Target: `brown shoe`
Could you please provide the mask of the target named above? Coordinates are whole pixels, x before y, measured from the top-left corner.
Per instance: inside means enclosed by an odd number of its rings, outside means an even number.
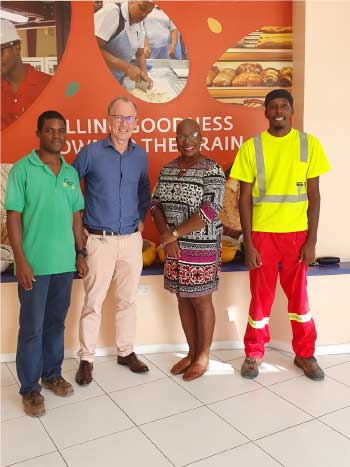
[[[305,376],[313,380],[319,381],[324,379],[325,376],[323,371],[318,364],[316,358],[314,357],[304,358],[297,356],[295,356],[294,363],[297,367],[301,368],[304,372]]]
[[[28,416],[35,417],[39,417],[45,415],[45,409],[44,398],[39,391],[31,391],[33,392],[26,393],[22,395],[22,399],[24,411]]]
[[[204,366],[199,363],[192,363],[185,372],[183,376],[183,379],[188,382],[200,377],[208,370],[208,366]]]
[[[136,373],[140,373],[149,371],[149,368],[141,361],[138,358],[134,352],[133,352],[127,356],[118,356],[117,359],[117,363],[121,365],[128,366],[131,371]]]
[[[62,397],[67,397],[73,395],[74,391],[74,390],[71,384],[65,380],[62,376],[58,376],[60,377],[54,377],[50,379],[41,378],[41,383],[44,388],[52,390],[55,395]]]
[[[246,357],[242,365],[241,370],[241,375],[242,377],[251,379],[257,377],[259,372],[258,368],[261,362],[262,361],[253,357]]]
[[[92,377],[93,363],[83,360],[81,360],[80,363],[78,371],[77,370],[75,381],[80,385],[87,385],[91,383],[92,379]]]
[[[183,373],[188,369],[192,362],[190,358],[187,356],[186,356],[175,364],[170,370],[170,372],[174,375],[178,375]]]

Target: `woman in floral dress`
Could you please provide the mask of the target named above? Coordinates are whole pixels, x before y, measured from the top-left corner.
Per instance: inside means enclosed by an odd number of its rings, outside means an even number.
[[[165,250],[164,285],[167,290],[177,295],[179,313],[189,347],[188,355],[174,365],[171,371],[174,375],[183,373],[183,378],[188,381],[197,378],[207,371],[209,362],[209,352],[212,341],[215,321],[215,313],[212,301],[212,294],[218,287],[221,262],[221,246],[222,228],[219,216],[223,203],[225,184],[225,176],[221,167],[213,160],[205,157],[200,151],[202,139],[200,129],[196,121],[190,119],[186,119],[178,124],[176,135],[177,145],[181,156],[162,167],[152,201],[151,212]]]

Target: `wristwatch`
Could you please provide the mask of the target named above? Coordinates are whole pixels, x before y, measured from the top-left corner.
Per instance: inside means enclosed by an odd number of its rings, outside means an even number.
[[[179,236],[178,232],[176,231],[178,230],[174,230],[172,233],[173,236],[177,239]]]
[[[76,256],[80,256],[79,255],[86,257],[88,256],[88,253],[86,248],[83,248],[79,250],[76,250]]]

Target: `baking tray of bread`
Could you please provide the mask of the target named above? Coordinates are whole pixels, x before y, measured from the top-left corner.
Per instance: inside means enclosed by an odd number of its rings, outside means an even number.
[[[215,97],[219,97],[229,95],[266,95],[266,88],[273,88],[278,87],[291,88],[292,84],[292,78],[293,68],[282,63],[279,69],[278,64],[273,62],[259,63],[250,62],[238,63],[240,62],[224,63],[220,62],[213,66],[209,72],[206,79],[206,84],[209,89],[210,94]],[[261,89],[261,93],[257,93],[258,89]],[[253,88],[255,89],[251,92],[248,92]]]
[[[235,47],[238,48],[267,49],[292,49],[293,43],[293,38],[292,27],[288,26],[264,26],[258,30],[251,33],[246,36],[237,43]]]

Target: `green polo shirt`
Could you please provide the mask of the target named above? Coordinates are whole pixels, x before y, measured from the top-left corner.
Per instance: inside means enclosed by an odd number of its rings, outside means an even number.
[[[17,162],[10,171],[7,184],[5,204],[5,209],[22,213],[22,223],[23,249],[27,260],[31,266],[35,275],[48,275],[75,271],[75,243],[73,231],[73,213],[84,208],[84,203],[76,170],[61,157],[62,166],[57,178],[53,173],[40,159],[34,149],[32,153]]]

